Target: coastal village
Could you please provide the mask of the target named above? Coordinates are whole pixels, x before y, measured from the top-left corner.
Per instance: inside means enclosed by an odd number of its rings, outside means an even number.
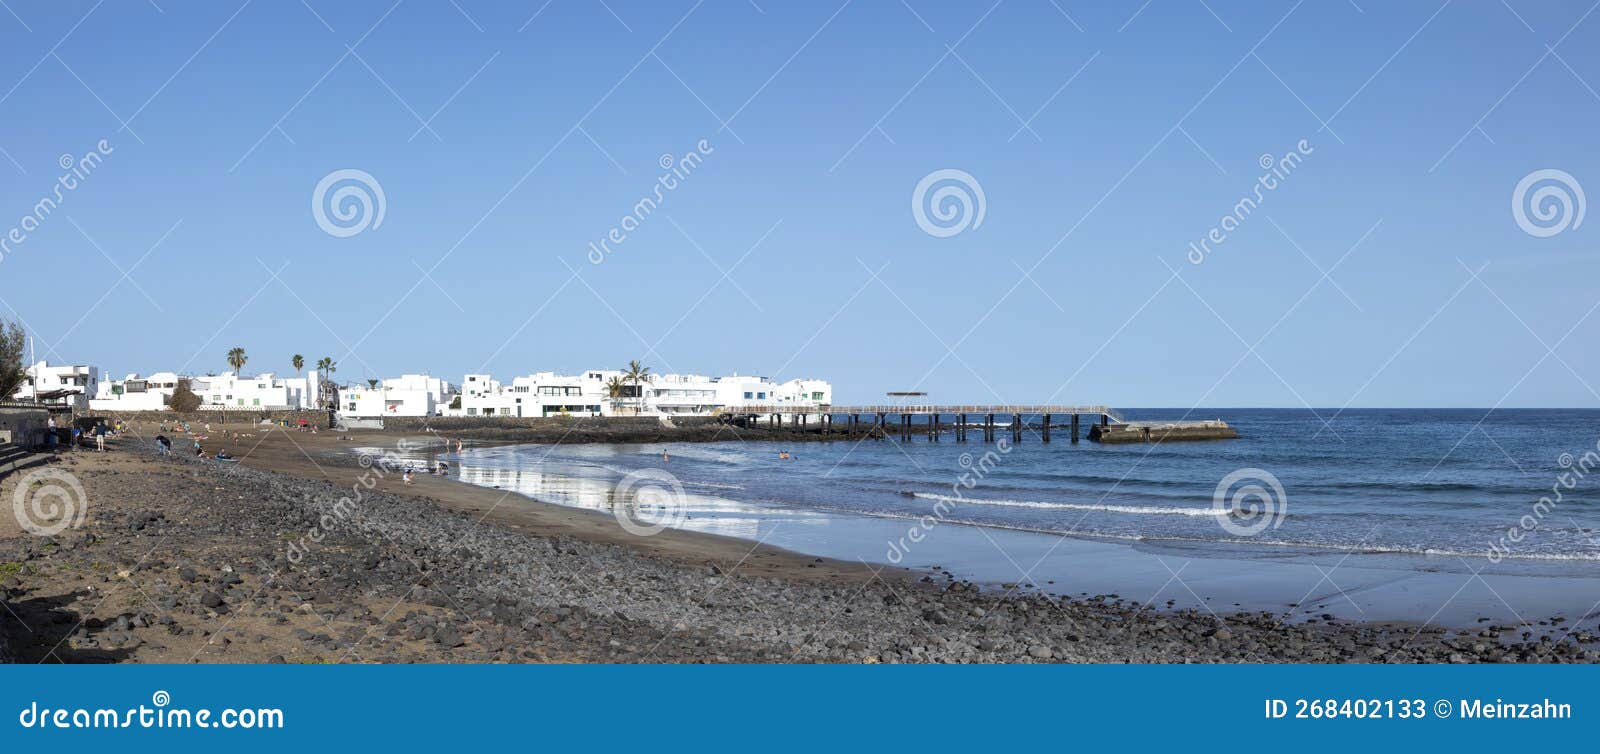
[[[366,421],[395,417],[509,417],[712,416],[744,406],[779,406],[798,409],[827,407],[834,401],[831,383],[817,379],[792,379],[781,382],[759,376],[728,375],[656,374],[635,360],[624,369],[596,369],[569,376],[543,370],[504,382],[489,374],[465,374],[458,384],[423,373],[345,384],[336,379],[337,366],[332,358],[322,358],[313,368],[291,377],[268,372],[247,376],[241,371],[248,359],[240,348],[228,355],[231,372],[195,375],[168,371],[108,378],[98,366],[52,364],[41,360],[26,368],[26,378],[9,398],[74,413],[121,413],[175,410],[175,396],[188,393],[196,410],[239,413],[331,409],[343,420]],[[305,361],[298,354],[291,359],[299,372]]]

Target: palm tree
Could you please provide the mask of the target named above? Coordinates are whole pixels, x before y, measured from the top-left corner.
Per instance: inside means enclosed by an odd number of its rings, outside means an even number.
[[[615,410],[623,398],[626,391],[626,385],[624,381],[621,377],[614,376],[605,383],[607,395],[612,404],[613,410]]]
[[[316,366],[319,371],[319,403],[324,406],[328,406],[332,404],[335,393],[335,389],[330,375],[336,371],[336,365],[332,357],[324,357],[318,360]]]
[[[304,366],[304,357],[300,354],[294,354],[291,359],[291,363],[298,376]]]
[[[638,398],[638,407],[641,412],[644,405],[644,393],[641,385],[652,380],[649,367],[643,366],[639,360],[631,360],[628,365],[623,376],[625,380],[635,386],[636,397]]]
[[[234,347],[228,351],[227,357],[227,361],[236,373],[240,371],[248,359],[245,350],[241,347]]]

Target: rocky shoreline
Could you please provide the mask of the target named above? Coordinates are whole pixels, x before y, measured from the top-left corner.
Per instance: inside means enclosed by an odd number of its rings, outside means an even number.
[[[1555,641],[1502,625],[1464,633],[1424,627],[1319,621],[1284,625],[1277,614],[1222,614],[1130,604],[1111,595],[1082,599],[1000,594],[962,582],[891,570],[841,569],[837,579],[806,578],[806,569],[832,566],[788,553],[787,571],[757,567],[759,547],[739,558],[664,556],[637,547],[585,537],[521,531],[418,498],[390,475],[355,494],[326,469],[322,480],[183,457],[158,458],[141,447],[120,452],[71,454],[55,466],[80,478],[91,504],[84,526],[50,538],[0,530],[0,584],[10,611],[0,611],[17,661],[26,662],[954,662],[1595,662],[1600,654],[1578,643],[1596,639],[1580,630]],[[0,483],[7,498],[16,480]]]

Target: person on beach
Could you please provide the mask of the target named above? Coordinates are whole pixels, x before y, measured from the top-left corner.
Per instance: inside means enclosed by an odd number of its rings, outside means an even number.
[[[98,452],[105,452],[105,440],[107,429],[105,422],[101,421],[95,428],[95,435]]]
[[[411,469],[407,468],[404,472],[403,477],[403,483],[407,486],[411,486],[413,483],[413,473]]]
[[[158,453],[163,456],[168,456],[171,452],[171,441],[164,435],[159,434],[154,438],[158,447]]]

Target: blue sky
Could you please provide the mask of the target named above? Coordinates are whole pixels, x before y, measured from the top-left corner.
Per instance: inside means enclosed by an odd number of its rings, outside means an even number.
[[[1600,190],[1593,124],[1600,121],[1600,22],[1591,3],[1472,3],[1046,2],[549,2],[8,2],[0,18],[0,236],[54,191],[62,154],[81,156],[106,139],[111,154],[0,260],[0,317],[25,320],[46,357],[124,371],[222,371],[229,347],[246,347],[250,370],[288,371],[289,355],[334,356],[349,380],[423,371],[449,376],[614,367],[638,357],[657,370],[832,379],[840,402],[871,402],[889,390],[923,389],[942,402],[1098,402],[1121,406],[1595,406],[1599,221],[1540,237],[1523,231],[1511,212],[1514,187],[1530,172],[1554,168]],[[346,238],[324,232],[310,211],[317,182],[341,168],[367,172],[383,190],[383,222]],[[918,181],[941,169],[965,170],[982,188],[983,221],[945,238],[923,232],[911,207]],[[703,139],[710,153],[599,265],[586,252],[657,186],[662,156],[693,152]],[[1311,151],[1198,266],[1186,253],[1257,185],[1262,155],[1283,156],[1304,141]]]

